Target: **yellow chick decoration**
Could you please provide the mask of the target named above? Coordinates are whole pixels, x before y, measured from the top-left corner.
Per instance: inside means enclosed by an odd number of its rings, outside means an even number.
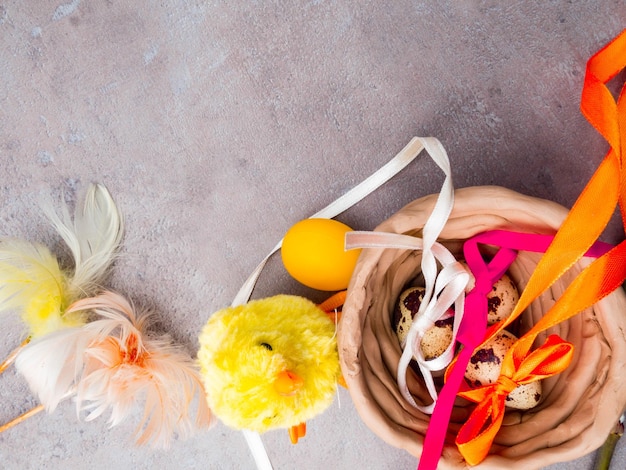
[[[210,408],[226,424],[232,428],[263,432],[278,428],[288,428],[293,444],[306,434],[305,422],[324,411],[331,404],[338,384],[342,381],[335,335],[335,323],[327,316],[322,307],[304,298],[290,295],[277,296],[252,301],[244,305],[226,308],[213,314],[201,332],[198,358]]]

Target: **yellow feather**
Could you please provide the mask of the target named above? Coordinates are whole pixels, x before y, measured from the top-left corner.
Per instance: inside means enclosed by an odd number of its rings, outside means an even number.
[[[63,205],[61,218],[48,204],[43,207],[50,220],[71,251],[74,259],[74,271],[68,274],[61,270],[57,260],[47,248],[41,245],[19,240],[0,240],[0,314],[12,311],[19,312],[28,327],[30,337],[35,338],[68,327],[81,326],[85,320],[85,314],[78,312],[66,313],[67,305],[81,298],[95,294],[113,259],[122,236],[123,226],[121,215],[109,193],[103,185],[93,184],[88,188],[84,201],[77,208],[73,220],[69,215],[67,207]]]
[[[35,337],[43,335],[63,327],[76,325],[83,316],[64,316],[63,312],[67,305],[65,295],[65,287],[67,283],[67,278],[61,270],[56,259],[45,246],[18,240],[6,240],[0,243],[0,313],[16,310],[20,311],[23,319],[29,329],[29,335]]]

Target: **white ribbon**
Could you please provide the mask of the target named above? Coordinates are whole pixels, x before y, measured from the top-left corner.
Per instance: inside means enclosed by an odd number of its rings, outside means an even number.
[[[430,140],[438,141],[433,138],[424,138],[414,137],[394,158],[362,182],[321,210],[308,218],[333,218],[350,208],[374,191],[397,174],[416,158],[426,146],[425,141]],[[242,305],[248,302],[258,278],[269,258],[281,248],[283,240],[282,238],[253,271],[242,286],[232,302],[232,306]]]
[[[358,185],[309,218],[333,218],[359,202],[397,174],[410,163],[425,149],[446,174],[450,174],[449,162],[442,145],[437,139],[414,137],[399,153],[386,164]],[[233,299],[232,306],[238,306],[248,302],[258,279],[269,258],[281,248],[283,240],[282,238],[252,272]],[[267,452],[259,435],[250,431],[244,431],[244,435],[259,470],[269,470],[273,468]],[[429,244],[429,252],[445,222],[441,223],[434,221],[424,227],[424,234]],[[427,261],[428,278],[436,276],[436,264],[434,259]],[[452,207],[446,208],[445,201],[441,202],[441,195],[435,208],[441,207],[438,212],[447,211],[446,218]],[[452,191],[452,184],[447,177],[443,187]]]
[[[255,461],[258,470],[274,470],[268,454],[263,443],[259,433],[247,430],[243,430],[242,432],[244,436]]]
[[[433,372],[443,370],[454,359],[454,347],[458,330],[464,313],[465,288],[469,279],[469,274],[446,247],[434,241],[430,250],[432,255],[443,267],[434,280],[425,278],[426,286],[431,281],[430,290],[433,294],[428,303],[424,298],[408,332],[399,363],[397,377],[399,389],[406,400],[414,407],[427,414],[432,414],[438,396],[433,379]],[[425,250],[424,239],[401,234],[378,232],[348,232],[346,236],[346,249],[361,248],[389,248],[411,250]],[[453,324],[452,341],[441,355],[431,360],[426,360],[421,349],[421,340],[427,330],[433,326],[436,321],[446,318],[448,310],[454,304],[455,314]],[[416,360],[433,403],[426,406],[418,405],[409,390],[406,379],[406,373],[412,358]]]

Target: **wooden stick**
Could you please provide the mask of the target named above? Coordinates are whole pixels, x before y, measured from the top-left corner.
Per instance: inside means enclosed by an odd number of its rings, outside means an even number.
[[[611,462],[616,445],[624,433],[624,422],[623,424],[624,415],[622,415],[613,432],[611,432],[602,446],[596,455],[596,461],[594,469],[597,470],[608,470]]]
[[[27,337],[18,347],[13,350],[0,366],[0,374],[12,364],[23,347],[27,345],[30,341],[30,337]]]
[[[18,417],[7,423],[1,426],[0,427],[0,433],[5,431],[27,419],[36,414],[44,410],[44,406],[41,404],[26,412]]]

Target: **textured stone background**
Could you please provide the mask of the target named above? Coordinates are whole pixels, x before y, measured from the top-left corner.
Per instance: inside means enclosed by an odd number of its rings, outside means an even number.
[[[228,304],[245,278],[291,224],[316,212],[383,165],[415,135],[438,137],[449,152],[456,187],[494,183],[570,206],[608,148],[579,112],[578,106],[587,58],[625,27],[626,5],[622,0],[591,2],[422,1],[360,2],[314,0],[309,2],[237,1],[0,0],[0,234],[44,242],[60,251],[59,241],[40,215],[36,201],[44,193],[73,202],[92,180],[106,184],[124,211],[127,227],[122,256],[113,272],[110,285],[159,314],[160,326],[195,354],[198,333],[210,313]],[[243,436],[221,425],[161,452],[131,446],[132,422],[108,430],[105,418],[87,423],[78,420],[69,402],[50,415],[40,415],[0,436],[0,469],[120,468],[253,468]],[[362,424],[344,390],[330,410],[311,422],[306,440],[292,448],[283,432],[270,432],[264,438],[277,469],[361,468],[384,469],[415,468],[416,459],[383,443]],[[370,229],[415,197],[438,191],[443,178],[433,163],[422,157],[385,186],[339,218],[358,229]],[[12,418],[36,403],[24,382],[11,368],[0,379],[0,423]],[[264,273],[254,297],[286,292],[321,297],[290,280],[276,257]],[[5,355],[21,338],[22,327],[13,319],[3,319],[0,354]],[[591,469],[593,455],[552,469]],[[623,237],[616,219],[605,235],[610,242]],[[626,452],[622,443],[613,468],[623,468]]]

